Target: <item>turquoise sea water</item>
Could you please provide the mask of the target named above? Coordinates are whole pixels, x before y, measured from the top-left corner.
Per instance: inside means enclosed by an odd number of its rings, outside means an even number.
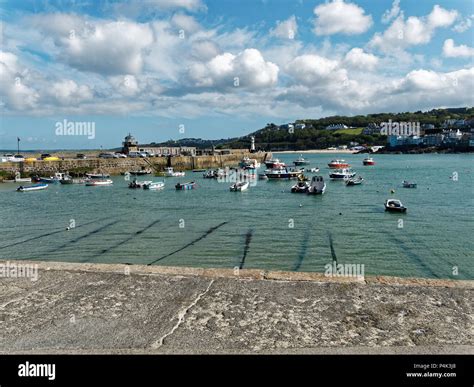
[[[187,172],[186,178],[166,178],[165,190],[159,191],[129,190],[123,176],[114,177],[114,185],[110,187],[89,187],[78,185],[52,185],[45,191],[22,193],[15,192],[16,184],[0,184],[0,259],[29,259],[80,262],[102,262],[170,265],[231,268],[235,267],[324,272],[324,265],[332,261],[329,240],[331,234],[338,263],[365,264],[365,274],[465,279],[474,279],[473,239],[474,157],[468,154],[438,155],[375,155],[376,167],[362,167],[363,155],[304,154],[312,166],[320,166],[323,177],[328,178],[327,163],[334,158],[345,158],[365,180],[362,186],[346,187],[343,182],[327,180],[327,189],[323,197],[289,193],[294,181],[259,181],[246,192],[229,192],[229,184],[202,178],[202,173]],[[405,215],[384,212],[384,200],[390,197],[399,198],[409,209]],[[199,182],[197,190],[175,191],[174,184],[191,180]],[[400,188],[403,179],[417,181],[418,189]],[[298,154],[275,155],[289,164]],[[72,218],[75,222],[75,228],[65,231]],[[453,275],[453,266],[458,268],[458,275]],[[451,178],[457,172],[458,180]]]

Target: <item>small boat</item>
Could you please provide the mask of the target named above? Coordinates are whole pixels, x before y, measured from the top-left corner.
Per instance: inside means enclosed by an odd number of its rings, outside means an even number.
[[[345,160],[339,159],[335,159],[337,160],[333,160],[329,163],[328,164],[329,168],[333,169],[337,169],[346,168],[350,167],[350,163],[349,165]]]
[[[404,206],[403,205],[400,200],[396,199],[387,199],[385,202],[385,210],[391,212],[406,212],[407,210],[408,209]]]
[[[29,186],[19,186],[17,189],[18,192],[24,192],[41,190],[46,189],[48,186],[48,184],[44,183],[39,183],[41,184],[36,184]]]
[[[184,183],[177,183],[175,186],[176,190],[190,190],[196,188],[196,183],[194,182],[188,182]]]
[[[87,177],[90,179],[107,179],[111,176],[108,174],[97,174],[87,173],[86,176]]]
[[[131,175],[138,176],[148,175],[146,174],[152,174],[152,170],[150,169],[143,169],[145,170],[141,170],[129,171],[130,176]]]
[[[293,170],[286,168],[282,169],[275,169],[267,170],[265,171],[265,175],[270,179],[294,179],[299,177],[303,172],[300,170]]]
[[[130,181],[128,188],[135,189],[145,188],[144,187],[144,186],[150,184],[154,182],[150,181],[137,181],[135,178],[131,183]]]
[[[166,177],[180,177],[185,176],[185,172],[181,171],[174,171],[173,167],[168,167],[166,168],[164,173]]]
[[[43,183],[51,184],[58,183],[62,180],[70,179],[72,177],[67,174],[68,173],[57,172],[53,175],[55,176],[47,177],[35,177],[35,181]]]
[[[195,173],[201,173],[206,172],[206,169],[193,169],[192,172]]]
[[[113,184],[113,180],[109,179],[88,179],[90,180],[86,180],[85,185],[88,186],[109,186]]]
[[[296,193],[307,193],[310,186],[309,182],[304,180],[303,181],[299,181],[294,185],[292,186],[291,191],[291,192]]]
[[[159,190],[164,188],[165,184],[166,183],[159,181],[161,182],[151,182],[143,185],[143,189],[148,190]]]
[[[404,188],[417,188],[417,183],[405,181],[403,181],[402,184]]]
[[[364,166],[368,166],[375,165],[375,161],[370,157],[366,157],[368,158],[364,158],[363,163]]]
[[[360,185],[365,180],[360,176],[356,178],[350,178],[346,180],[346,185],[349,186]]]
[[[237,192],[243,191],[247,190],[249,186],[249,182],[237,182],[230,186],[230,191]]]
[[[211,179],[212,178],[217,178],[217,171],[213,170],[208,170],[203,174],[203,178]]]
[[[248,157],[244,157],[240,163],[239,164],[240,167],[244,169],[256,169],[260,168],[261,164],[255,159],[251,159]]]
[[[59,181],[60,183],[64,185],[77,184],[84,184],[86,180],[85,179],[77,178],[79,179],[74,178],[70,178],[68,179],[64,179]]]
[[[324,193],[326,189],[326,184],[323,177],[321,176],[313,176],[309,187],[307,193],[313,195],[320,194],[324,194]]]
[[[340,169],[338,169],[331,173],[329,175],[330,178],[336,180],[346,180],[351,178],[355,176],[356,174],[357,173],[352,171],[352,170],[344,168]]]
[[[14,182],[19,183],[31,183],[32,179],[30,177],[26,178],[24,178],[18,177],[20,178],[15,178]]]
[[[269,159],[269,160],[264,162],[266,166],[268,169],[272,169],[285,168],[286,166],[285,164],[278,159]]]
[[[261,180],[268,180],[268,176],[264,173],[260,173],[259,175],[258,173],[258,179]]]
[[[320,169],[316,167],[314,168],[310,168],[306,169],[306,172],[314,173],[318,173],[320,170]]]
[[[293,164],[296,166],[309,165],[310,163],[310,162],[302,157],[302,155],[300,155],[300,156],[297,160],[293,161]]]

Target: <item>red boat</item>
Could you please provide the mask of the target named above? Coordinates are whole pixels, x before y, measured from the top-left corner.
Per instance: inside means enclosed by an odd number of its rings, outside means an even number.
[[[375,165],[375,161],[372,158],[368,157],[363,160],[363,165],[366,166]]]
[[[351,167],[349,166],[351,165],[344,160],[335,159],[337,160],[333,160],[328,164],[329,168],[335,169],[339,169]]]

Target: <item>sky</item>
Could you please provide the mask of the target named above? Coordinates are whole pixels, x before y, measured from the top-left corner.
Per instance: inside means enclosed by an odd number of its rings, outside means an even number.
[[[240,136],[256,130],[271,122],[278,124],[306,118],[318,118],[337,114],[344,115],[425,110],[434,108],[474,106],[474,3],[469,0],[430,1],[387,0],[339,0],[317,1],[274,0],[0,0],[1,33],[0,48],[0,149],[14,149],[20,136],[22,149],[92,149],[117,147],[129,131],[142,143],[193,137],[215,139]],[[86,124],[93,132],[82,131]]]

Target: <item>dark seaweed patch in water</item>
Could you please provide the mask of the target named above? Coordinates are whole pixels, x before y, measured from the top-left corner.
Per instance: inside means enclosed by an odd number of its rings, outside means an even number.
[[[152,265],[157,262],[162,260],[183,250],[190,246],[194,245],[194,244],[203,239],[219,228],[229,222],[223,222],[218,225],[210,228],[202,235],[196,239],[180,248],[172,252],[161,257],[156,259],[148,264],[148,265]]]
[[[388,237],[391,240],[401,249],[402,249],[406,256],[410,257],[411,258],[424,270],[426,275],[429,276],[436,278],[440,277],[424,262],[422,258],[408,247],[404,241],[398,238],[392,234],[389,234]]]
[[[1,246],[0,249],[1,249],[18,245],[42,238],[64,232],[66,231],[65,228],[60,228],[62,229],[43,234],[17,242],[12,243],[4,246]],[[99,222],[106,219],[110,219],[108,218],[103,218],[103,219],[91,221],[86,223],[81,224],[73,228],[75,229],[94,223]]]
[[[243,269],[245,262],[246,257],[248,253],[253,234],[253,230],[251,229],[247,232],[245,241],[244,252],[239,265],[239,269]]]
[[[306,255],[307,251],[310,233],[309,234],[309,229],[306,229],[303,238],[300,251],[298,256],[294,264],[292,269],[293,271],[297,271],[299,270],[304,259]]]
[[[121,246],[128,242],[136,237],[149,229],[159,222],[161,221],[159,220],[155,220],[155,221],[151,223],[145,227],[137,231],[123,240],[113,245],[108,248],[102,250],[100,253],[93,256],[90,258],[94,258],[96,257],[104,254],[110,251],[111,250]]]
[[[328,236],[329,242],[331,253],[331,255],[334,263],[335,262],[337,265],[337,256],[336,256],[333,244],[332,234],[328,231]]]

